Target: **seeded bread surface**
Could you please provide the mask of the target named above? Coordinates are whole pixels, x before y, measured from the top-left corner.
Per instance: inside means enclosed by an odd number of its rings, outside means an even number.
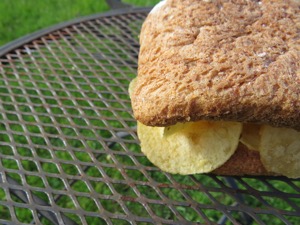
[[[300,5],[300,1],[294,0],[259,1],[249,0],[167,0],[149,14],[142,27],[140,38],[140,47],[138,74],[136,86],[131,96],[134,115],[136,119],[148,126],[165,126],[174,124],[178,122],[204,120],[231,120],[243,122],[253,122],[300,129]]]

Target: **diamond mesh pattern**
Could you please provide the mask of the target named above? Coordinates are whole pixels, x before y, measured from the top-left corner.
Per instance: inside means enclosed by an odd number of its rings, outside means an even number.
[[[179,176],[161,172],[150,163],[140,151],[135,130],[135,121],[132,117],[127,88],[131,79],[136,76],[138,48],[138,36],[141,25],[148,11],[132,10],[115,15],[100,16],[96,19],[83,21],[63,28],[25,44],[11,52],[0,57],[0,180],[0,222],[7,224],[23,223],[46,224],[171,224],[207,223],[236,224],[250,222],[257,224],[300,224],[300,180],[294,180],[278,177],[252,177],[230,178],[211,175]]]

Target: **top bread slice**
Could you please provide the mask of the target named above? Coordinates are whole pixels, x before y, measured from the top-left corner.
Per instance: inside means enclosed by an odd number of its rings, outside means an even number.
[[[203,120],[222,120],[259,123],[300,129],[300,0],[270,0],[266,1],[250,0],[165,0],[157,5],[150,13],[143,24],[140,36],[140,48],[136,86],[131,96],[133,112],[136,119],[148,126],[167,126],[179,122]]]

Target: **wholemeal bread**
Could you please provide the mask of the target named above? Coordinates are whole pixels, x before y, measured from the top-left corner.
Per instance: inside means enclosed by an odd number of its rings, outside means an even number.
[[[232,155],[228,161],[227,161],[221,166],[213,171],[211,172],[218,175],[242,176],[245,175],[257,176],[262,175],[279,175],[273,172],[268,172],[262,163],[260,159],[260,155],[258,151],[249,150],[246,146],[240,143],[234,154]]]
[[[159,3],[150,13],[143,24],[140,36],[140,51],[138,65],[138,75],[131,93],[131,99],[134,116],[143,126],[166,127],[181,123],[200,121],[232,121],[251,124],[269,125],[273,127],[284,127],[300,131],[300,0],[277,0],[269,1],[247,0],[166,0]],[[292,177],[299,177],[300,173],[278,173],[271,169],[266,159],[261,159],[261,153],[250,148],[240,141],[235,151],[227,161],[211,172],[216,174],[229,175],[284,175]],[[145,134],[140,134],[142,150],[147,156],[155,150],[149,148],[145,142],[150,140]],[[296,138],[300,139],[300,132],[295,139],[289,141],[284,150],[280,147],[275,149],[279,155],[296,145],[300,145]],[[294,170],[299,171],[300,167],[298,161],[290,159]],[[157,154],[165,150],[157,148]],[[300,156],[300,149],[296,149],[296,153]],[[261,132],[259,127],[257,133]]]
[[[140,49],[137,86],[132,95],[132,105],[135,118],[144,124],[151,126],[164,126],[186,121],[195,121],[204,119],[215,120],[229,120],[269,124],[276,126],[285,126],[300,129],[300,39],[300,1],[285,0],[267,1],[243,0],[228,1],[208,0],[169,0],[160,3],[144,22],[140,36]]]

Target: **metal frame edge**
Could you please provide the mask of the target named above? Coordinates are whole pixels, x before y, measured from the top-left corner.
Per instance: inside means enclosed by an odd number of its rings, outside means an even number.
[[[81,17],[69,20],[69,21],[62,22],[34,32],[19,38],[4,45],[0,47],[0,58],[1,58],[6,54],[16,49],[21,46],[41,37],[48,34],[72,25],[90,20],[93,20],[98,18],[117,15],[121,15],[134,12],[145,12],[150,11],[151,7],[125,7],[127,8],[115,9],[106,12],[93,14],[88,16]]]

